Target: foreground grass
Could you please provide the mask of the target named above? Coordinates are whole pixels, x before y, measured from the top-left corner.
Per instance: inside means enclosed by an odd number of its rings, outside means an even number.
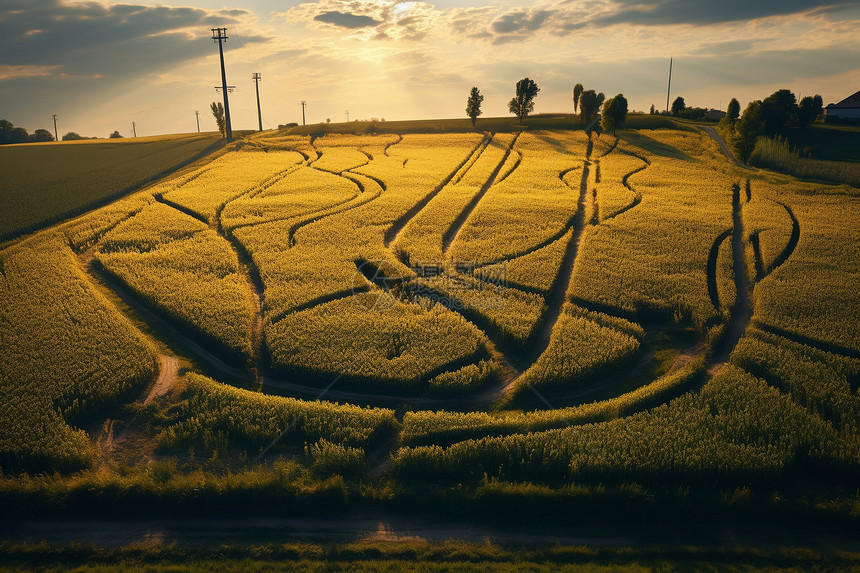
[[[400,571],[455,572],[562,571],[579,573],[675,571],[790,572],[813,571],[860,571],[860,553],[843,551],[825,552],[803,547],[754,548],[750,547],[718,548],[688,547],[669,549],[653,547],[602,547],[553,545],[538,547],[502,546],[488,541],[480,544],[450,541],[433,543],[422,540],[396,541],[370,541],[330,544],[301,543],[186,547],[155,545],[107,549],[78,545],[0,545],[3,562],[0,571],[23,571],[37,568],[41,571],[135,572],[189,571],[250,572],[287,571]]]

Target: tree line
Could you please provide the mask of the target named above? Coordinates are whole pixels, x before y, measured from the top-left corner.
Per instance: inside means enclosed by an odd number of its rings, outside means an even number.
[[[819,117],[823,114],[823,100],[821,95],[807,96],[798,101],[794,93],[787,89],[780,89],[762,100],[751,101],[740,115],[740,104],[734,99],[730,102],[723,129],[735,152],[741,161],[747,161],[760,137],[784,137],[789,129],[794,128],[806,129]]]
[[[33,134],[29,134],[25,128],[16,126],[6,119],[0,119],[0,145],[7,144],[37,143],[42,142],[53,142],[55,139],[53,134],[47,129],[37,129]],[[61,141],[69,141],[91,139],[99,139],[96,137],[85,137],[75,132],[70,131],[63,135]],[[116,130],[107,137],[112,139],[124,137]]]
[[[583,84],[577,83],[573,89],[573,95],[574,115],[579,111],[580,122],[586,131],[604,131],[614,135],[617,130],[623,128],[628,111],[628,103],[623,94],[619,94],[607,101],[603,92],[598,93],[594,90],[585,90]],[[517,116],[522,123],[534,109],[534,101],[540,89],[534,81],[527,77],[515,83],[515,95],[510,101],[508,105],[509,112]],[[471,120],[474,128],[479,116],[483,113],[481,108],[484,98],[478,87],[472,87],[466,106],[466,114]]]
[[[33,134],[29,134],[25,128],[15,126],[9,121],[5,119],[0,119],[0,144],[18,144],[23,143],[46,142],[54,141],[54,137],[52,133],[45,129],[37,129]]]

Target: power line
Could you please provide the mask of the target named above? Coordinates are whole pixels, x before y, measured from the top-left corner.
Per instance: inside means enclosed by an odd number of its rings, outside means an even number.
[[[219,50],[221,70],[222,87],[224,111],[225,115],[225,130],[226,138],[228,143],[233,141],[230,115],[228,97],[228,88],[226,77],[223,50],[223,42],[227,40],[226,28],[211,28],[213,41],[217,42],[219,46]]]
[[[261,73],[253,73],[252,78],[255,82],[257,102],[258,118],[259,131],[263,131],[262,124],[262,120],[260,103],[259,86],[259,81],[261,81]]]

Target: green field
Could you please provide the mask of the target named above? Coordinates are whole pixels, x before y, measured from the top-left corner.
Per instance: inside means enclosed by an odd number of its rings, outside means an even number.
[[[136,138],[127,140],[90,140],[71,142],[13,145],[4,145],[0,151],[0,169],[3,173],[3,184],[0,188],[0,241],[16,236],[106,203],[212,151],[220,144],[220,138],[214,134],[190,134],[182,136],[160,136]]]
[[[808,148],[814,158],[824,160],[850,162],[856,163],[860,161],[860,128],[853,126],[843,126],[824,124],[812,126],[806,129],[797,129],[790,131],[787,135],[791,145],[801,151]]]
[[[571,516],[603,523],[756,522],[776,530],[798,522],[857,531],[860,469],[860,190],[850,187],[737,168],[704,131],[644,114],[615,136],[584,133],[566,116],[537,116],[521,126],[507,119],[479,119],[477,132],[466,121],[404,122],[316,126],[248,135],[216,155],[113,202],[111,198],[210,148],[211,137],[33,147],[66,166],[82,165],[91,149],[127,158],[98,164],[96,176],[68,166],[50,181],[20,172],[21,188],[50,192],[50,212],[28,199],[7,224],[7,234],[100,201],[104,206],[31,234],[0,251],[0,508],[39,515],[206,514],[337,515],[356,508],[494,523],[514,514],[527,526],[558,525]],[[601,570],[618,561],[579,558],[569,570]],[[769,560],[729,554],[727,561],[754,570]],[[820,557],[782,561],[785,570],[832,562]],[[93,195],[77,195],[88,176],[99,180]],[[844,553],[836,565],[857,567],[856,554]],[[550,557],[542,553],[530,558],[538,571]],[[320,558],[300,553],[311,571]],[[26,549],[5,548],[26,562]],[[679,559],[695,571],[695,554]],[[407,555],[391,554],[390,568]]]

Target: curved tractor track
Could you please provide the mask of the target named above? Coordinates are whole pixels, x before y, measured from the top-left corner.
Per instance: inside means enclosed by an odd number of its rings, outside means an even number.
[[[450,247],[460,232],[472,213],[489,189],[494,185],[498,183],[496,179],[512,151],[515,144],[521,133],[516,134],[507,148],[502,158],[479,190],[472,198],[466,206],[457,216],[442,236],[442,244],[443,256],[447,256]],[[481,151],[482,153],[488,146],[491,140],[487,140],[487,143]],[[461,180],[464,174],[460,176]]]
[[[474,163],[488,145],[492,137],[486,133],[482,139],[465,159],[458,164],[454,170],[450,173],[431,191],[424,196],[402,215],[393,222],[386,231],[384,237],[384,246],[389,249],[399,234],[414,217],[457,176],[466,166]]]
[[[590,136],[580,179],[577,209],[557,240],[572,229],[572,233],[551,290],[546,298],[548,307],[541,319],[540,325],[531,350],[528,355],[523,372],[538,361],[541,355],[548,349],[552,334],[561,316],[573,278],[573,272],[583,233],[588,226],[599,222],[585,220],[588,209],[588,200],[592,201],[592,210],[596,215],[596,187],[592,195],[588,193],[589,172],[592,165],[596,168],[598,159],[592,159],[593,141]],[[616,150],[617,138],[609,150],[600,157],[604,157],[613,152],[624,153],[635,156],[643,161],[644,165],[629,172],[622,178],[622,182],[627,189],[634,193],[634,200],[623,209],[606,219],[610,219],[638,205],[641,200],[641,194],[629,185],[629,177],[649,167],[651,163],[646,159],[634,154]],[[628,372],[618,378],[633,378],[648,367],[653,357],[652,353],[644,353],[636,363],[630,366]],[[497,390],[494,397],[504,400],[518,386],[520,375]],[[603,379],[587,388],[565,393],[564,400],[588,393],[606,384],[607,380]],[[572,168],[559,173],[559,178],[567,185],[566,175],[576,168]],[[544,397],[537,395],[545,405],[551,406]],[[590,305],[584,304],[585,308],[591,310]]]
[[[573,230],[548,300],[548,307],[541,320],[534,344],[522,368],[515,368],[491,340],[488,352],[507,367],[500,385],[486,388],[474,395],[456,398],[432,398],[330,389],[326,391],[326,399],[352,402],[358,404],[424,408],[471,408],[490,405],[510,389],[524,370],[538,359],[548,347],[551,335],[561,315],[583,233],[588,224],[585,219],[589,197],[588,186],[593,143],[590,138],[580,180],[576,211],[565,231]],[[230,232],[225,232],[221,224],[221,213],[229,203],[260,188],[256,186],[223,203],[217,211],[215,221],[208,221],[229,243],[241,261],[243,271],[256,296],[252,304],[256,311],[254,328],[261,330],[254,340],[257,351],[256,364],[249,369],[238,368],[227,364],[192,336],[172,326],[171,338],[180,338],[183,347],[205,364],[206,370],[244,385],[264,386],[284,393],[311,398],[319,397],[320,387],[317,383],[299,380],[283,380],[263,374],[260,359],[266,345],[262,335],[264,285],[251,256]],[[746,262],[743,256],[744,236],[741,213],[740,186],[733,193],[733,228],[722,235],[720,241],[732,236],[735,285],[738,293],[724,340],[709,361],[708,376],[712,376],[727,360],[730,353],[749,325],[752,315],[749,287],[746,282]],[[480,153],[489,140],[485,137],[465,160],[455,168],[435,190],[424,197],[404,216],[398,219],[388,230],[389,244],[414,216],[449,182],[466,166],[475,153]],[[641,196],[629,183],[629,178],[651,165],[646,158],[613,147],[604,156],[612,152],[628,153],[642,160],[644,165],[626,174],[621,181],[634,195],[634,200],[614,217],[640,204]],[[797,243],[799,236],[799,226],[789,207],[783,204],[793,222],[792,239],[773,265],[772,271],[787,260]],[[148,319],[153,313],[133,296],[123,296],[123,287],[115,284],[108,285]],[[508,152],[482,188],[484,193],[498,176],[513,147],[513,141]],[[155,197],[158,201],[180,209],[184,214],[188,211],[161,197]],[[363,174],[350,173],[351,176],[366,177],[368,182],[373,180]],[[350,179],[345,170],[336,175]],[[479,201],[473,200],[470,204],[471,211]],[[559,174],[563,181],[569,170]],[[458,219],[466,220],[469,216],[461,214]],[[379,184],[379,194],[384,189]],[[360,196],[369,194],[366,190]]]

